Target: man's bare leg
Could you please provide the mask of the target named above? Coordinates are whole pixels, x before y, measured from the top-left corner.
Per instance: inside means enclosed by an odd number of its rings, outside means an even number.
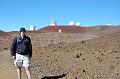
[[[32,79],[31,76],[30,70],[29,67],[25,67],[26,72],[28,79]]]
[[[21,79],[21,67],[17,67],[18,79]]]

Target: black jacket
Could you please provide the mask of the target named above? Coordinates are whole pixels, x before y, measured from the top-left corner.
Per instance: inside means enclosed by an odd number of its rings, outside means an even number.
[[[14,38],[13,42],[12,43],[10,48],[11,52],[11,55],[14,56],[16,55],[16,53],[23,55],[29,55],[30,59],[32,56],[32,48],[31,39],[27,36],[25,35],[22,40],[22,37],[19,36]]]

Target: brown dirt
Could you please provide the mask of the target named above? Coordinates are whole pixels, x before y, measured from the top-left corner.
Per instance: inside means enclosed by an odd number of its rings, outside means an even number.
[[[13,60],[10,55],[10,51],[8,50],[3,50],[5,51],[0,51],[0,79],[17,79],[17,71],[13,63]],[[22,79],[25,78],[23,79],[27,79],[25,73],[25,72],[26,71],[22,70],[23,71],[22,75]]]
[[[42,44],[37,42],[38,43],[33,42],[34,45],[33,46],[34,49],[33,60],[32,72],[35,79],[40,79],[41,76],[59,76],[63,74],[67,74],[66,75],[65,77],[61,77],[60,79],[119,79],[120,77],[119,67],[120,67],[119,59],[120,55],[120,48],[119,50],[120,42],[120,33],[116,33],[114,34],[108,35],[94,39],[83,41],[73,42],[71,43],[65,42],[69,40],[67,40],[63,42],[55,43],[59,41],[53,41],[56,42],[48,45],[42,46]],[[43,40],[38,37],[40,39],[36,39],[37,40]],[[54,34],[53,36],[49,36],[54,38]],[[50,42],[48,41],[47,41],[48,43]],[[34,40],[35,42],[35,38]]]
[[[89,32],[83,33],[85,34],[77,33],[59,33],[55,32],[49,33],[40,33],[36,32],[28,33],[26,34],[31,37],[32,41],[33,49],[32,68],[31,66],[32,75],[34,79],[44,79],[120,79],[120,53],[120,31],[116,29],[113,29],[103,28],[97,32],[98,28],[93,28],[95,29],[90,29]],[[10,33],[10,36],[3,38],[5,37],[1,37],[0,40],[1,40],[0,45],[1,50],[2,50],[0,54],[0,73],[1,73],[5,75],[2,75],[0,74],[0,79],[5,79],[9,78],[4,76],[6,75],[7,73],[10,78],[15,79],[16,77],[16,75],[14,65],[13,66],[9,53],[9,48],[11,40],[18,34],[14,33]],[[9,68],[6,70],[5,69],[7,68],[5,67]],[[4,70],[6,71],[3,72],[2,70]]]

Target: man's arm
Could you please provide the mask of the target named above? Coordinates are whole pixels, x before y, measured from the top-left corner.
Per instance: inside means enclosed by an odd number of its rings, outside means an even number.
[[[31,39],[29,37],[28,41],[29,39],[29,49],[30,47],[29,54],[30,59],[32,56],[32,48]]]
[[[11,44],[10,48],[11,56],[13,57],[14,56],[15,58],[16,52],[16,47],[17,37],[15,37]]]

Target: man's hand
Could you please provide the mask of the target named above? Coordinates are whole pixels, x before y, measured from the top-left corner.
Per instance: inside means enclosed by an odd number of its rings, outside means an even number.
[[[16,59],[16,57],[14,56],[11,57],[14,59]]]

